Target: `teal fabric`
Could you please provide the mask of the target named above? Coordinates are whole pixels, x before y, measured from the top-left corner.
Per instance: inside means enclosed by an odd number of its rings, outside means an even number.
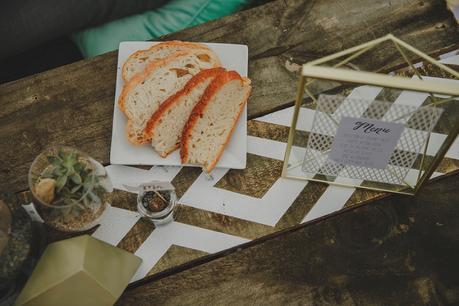
[[[166,34],[171,33],[215,19],[234,13],[249,2],[251,0],[172,0],[161,8],[136,15],[109,22],[100,26],[84,30],[73,34],[72,38],[77,45],[84,57],[91,57],[117,49],[121,41],[141,41],[154,39]]]

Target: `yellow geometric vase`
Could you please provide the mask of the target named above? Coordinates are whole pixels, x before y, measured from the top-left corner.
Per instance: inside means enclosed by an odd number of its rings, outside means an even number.
[[[119,297],[140,265],[142,260],[133,254],[86,235],[57,242],[48,245],[21,293],[16,301],[16,305],[52,306],[91,305],[113,305]]]

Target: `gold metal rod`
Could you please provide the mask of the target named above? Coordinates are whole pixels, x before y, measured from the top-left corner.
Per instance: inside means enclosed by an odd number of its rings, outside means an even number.
[[[368,47],[357,52],[345,59],[333,66],[334,67],[341,67],[341,66],[346,64],[352,60],[363,54],[368,51],[374,47],[374,45],[372,45]]]
[[[306,77],[342,82],[351,83],[371,85],[383,87],[402,89],[429,93],[434,92],[438,94],[453,96],[459,96],[459,87],[448,84],[425,81],[414,79],[408,79],[404,77],[396,76],[392,76],[371,72],[356,71],[344,69],[319,66],[314,66],[304,65],[303,68],[302,75]]]
[[[308,95],[313,101],[317,106],[318,104],[318,102],[314,95],[310,92],[308,88],[305,85],[304,90],[304,92],[308,94]],[[317,109],[314,110],[317,111]]]
[[[396,176],[399,180],[404,182],[405,184],[406,185],[411,188],[414,189],[414,187],[409,184],[405,179],[401,177],[394,171],[389,168],[387,168],[387,172],[388,170],[392,175]]]
[[[432,163],[429,168],[424,174],[421,179],[418,183],[415,189],[415,193],[417,193],[420,189],[428,180],[433,173],[437,168],[440,163],[443,159],[448,150],[456,138],[459,133],[459,124],[456,124],[456,125],[451,132],[450,132],[440,148],[436,153],[432,162]]]
[[[306,65],[316,65],[321,64],[330,60],[336,59],[345,55],[353,53],[370,46],[373,47],[380,43],[391,39],[392,38],[388,35],[382,37],[362,44],[342,51],[336,53],[331,55],[326,56],[316,60],[306,63]]]
[[[407,189],[405,185],[405,189],[399,190],[394,189],[394,190],[375,187],[368,187],[360,185],[352,184],[336,183],[338,182],[332,181],[326,181],[319,179],[301,177],[293,176],[288,176],[284,178],[291,179],[293,179],[307,181],[313,181],[323,183],[330,185],[334,185],[336,186],[357,188],[376,191],[383,192],[389,192],[407,195],[414,195],[414,193],[412,192],[402,191]],[[312,172],[311,175],[313,174]]]
[[[448,72],[457,78],[459,78],[459,73],[443,64],[426,54],[415,48],[401,40],[391,34],[389,34],[391,40],[397,43],[406,49],[410,51],[434,65]]]
[[[422,76],[405,53],[402,49],[397,42],[394,41],[394,44],[396,48],[408,64],[421,81],[422,80],[423,80]],[[436,101],[436,99],[431,91],[429,94],[433,101]]]
[[[307,88],[306,86],[304,90],[308,95],[309,95],[316,105],[318,105],[318,101],[317,100],[314,96]],[[339,126],[339,124],[330,114],[326,113],[325,113],[328,118],[329,116],[329,119],[333,121],[333,124],[334,122],[336,126]],[[315,111],[317,112],[317,106]]]
[[[448,98],[441,100],[437,100],[433,103],[429,103],[421,107],[436,106],[449,102],[456,99],[457,98]],[[417,109],[412,111],[411,111],[400,116],[395,119],[391,120],[394,122],[404,118],[411,115],[416,112],[419,111],[420,108]]]
[[[394,44],[399,53],[400,53],[409,66],[413,69],[414,73],[418,76],[419,79],[424,80],[419,72],[408,57],[407,56],[400,47],[397,42],[394,42]]]
[[[449,97],[451,98],[446,98],[442,100],[437,100],[433,102],[427,104],[424,106],[429,106],[431,105],[436,106],[455,100],[459,98],[455,97],[455,98]]]
[[[431,131],[429,131],[425,146],[423,152],[420,163],[418,176],[416,182],[416,186],[419,182],[420,178],[422,174],[422,170],[424,165],[425,158],[427,151],[428,146],[429,144],[431,133]],[[431,116],[431,125],[432,127],[432,123],[433,119]]]
[[[353,54],[347,58],[338,63],[332,66],[335,67],[340,67],[345,64],[361,55],[369,50],[375,46],[372,45],[368,47]],[[317,79],[312,79],[306,83],[305,86],[306,88],[313,83],[317,81]]]
[[[305,77],[301,75],[300,78],[297,90],[294,112],[288,138],[286,150],[284,158],[284,162],[281,176],[285,176],[288,164],[288,162],[293,142],[294,138],[294,135],[296,131],[296,127],[298,119],[300,107],[301,107],[306,79]]]

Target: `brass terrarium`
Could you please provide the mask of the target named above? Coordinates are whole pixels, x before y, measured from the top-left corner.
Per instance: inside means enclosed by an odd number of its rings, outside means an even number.
[[[380,38],[346,50],[303,64],[284,161],[282,177],[315,181],[331,184],[414,195],[428,179],[433,176],[459,132],[459,73],[390,34]],[[365,71],[366,66],[370,67],[379,61],[378,66],[388,67],[405,63],[406,68],[385,74],[383,68],[378,73]],[[385,138],[369,137],[367,131],[390,131],[393,135]],[[368,127],[361,135],[354,135],[362,125]]]

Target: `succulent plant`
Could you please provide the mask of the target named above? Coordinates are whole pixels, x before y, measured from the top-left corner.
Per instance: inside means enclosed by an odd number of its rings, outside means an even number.
[[[49,164],[40,175],[40,179],[36,186],[36,193],[40,195],[38,188],[43,185],[41,192],[43,200],[47,199],[51,205],[60,206],[66,206],[58,210],[65,215],[71,214],[73,216],[77,216],[90,205],[94,205],[101,204],[101,198],[105,194],[106,190],[100,183],[99,177],[95,174],[90,162],[85,159],[79,157],[77,153],[73,151],[67,152],[63,150],[59,150],[57,155],[46,156]],[[55,190],[48,190],[53,187]]]

